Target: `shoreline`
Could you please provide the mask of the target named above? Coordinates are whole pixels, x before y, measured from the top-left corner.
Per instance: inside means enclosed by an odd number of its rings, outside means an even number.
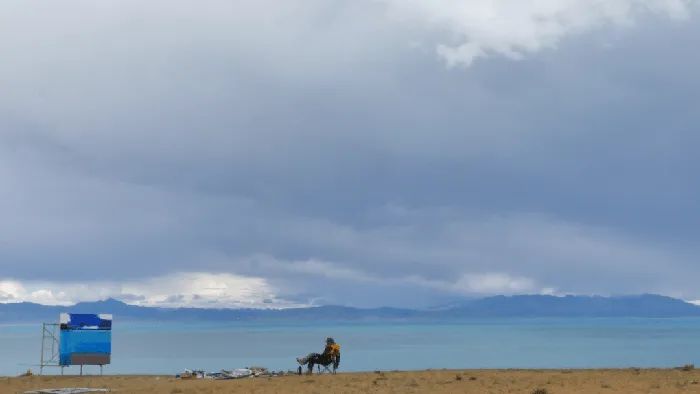
[[[336,375],[291,375],[276,377],[247,378],[231,380],[193,379],[184,380],[166,375],[124,375],[56,376],[0,377],[0,393],[23,393],[30,390],[75,387],[105,388],[119,393],[244,393],[255,392],[260,394],[309,392],[376,393],[406,392],[411,393],[485,393],[508,392],[529,393],[542,388],[548,393],[609,393],[613,392],[636,393],[700,393],[700,371],[689,367],[667,369],[659,368],[579,369],[449,369],[410,371],[340,372]]]

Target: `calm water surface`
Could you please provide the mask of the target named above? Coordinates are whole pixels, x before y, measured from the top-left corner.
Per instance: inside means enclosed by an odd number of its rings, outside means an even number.
[[[249,323],[132,323],[115,321],[113,335],[113,364],[105,368],[105,373],[175,374],[185,368],[215,371],[257,365],[286,370],[296,368],[294,358],[312,351],[321,352],[325,337],[332,336],[342,345],[341,369],[345,371],[444,368],[587,368],[610,367],[671,367],[691,363],[700,364],[700,318],[666,319],[582,319],[569,318],[565,319],[511,319],[471,320],[454,323],[369,323],[275,324]],[[33,324],[0,325],[0,375],[16,375],[39,362],[41,325]],[[86,372],[97,373],[97,367],[86,367]]]

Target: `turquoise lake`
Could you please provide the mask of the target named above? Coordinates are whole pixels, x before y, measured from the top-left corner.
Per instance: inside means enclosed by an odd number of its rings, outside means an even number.
[[[213,371],[257,365],[277,370],[296,369],[295,357],[311,352],[321,352],[326,336],[333,336],[342,347],[341,371],[438,369],[443,368],[589,368],[612,367],[671,367],[700,362],[700,318],[657,319],[641,318],[582,319],[578,318],[509,319],[467,320],[458,322],[412,323],[264,323],[193,323],[121,322],[115,317],[113,331],[112,364],[105,367],[105,374],[175,374],[186,368]],[[15,375],[30,368],[37,370],[40,354],[41,325],[37,324],[0,325],[0,375]],[[99,373],[98,367],[85,367],[86,373]],[[78,367],[66,368],[66,373],[78,373]],[[53,368],[48,373],[59,373],[59,369]]]

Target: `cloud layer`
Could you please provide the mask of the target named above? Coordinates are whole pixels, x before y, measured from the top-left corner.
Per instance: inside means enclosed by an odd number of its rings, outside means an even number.
[[[111,298],[116,298],[128,303],[143,306],[170,307],[186,306],[208,308],[214,307],[243,308],[280,308],[306,306],[277,298],[272,287],[263,279],[229,274],[214,274],[194,272],[169,274],[165,276],[120,282],[100,281],[65,282],[33,281],[22,281],[6,280],[0,281],[0,302],[21,302],[26,301],[49,305],[71,305],[81,301],[96,301]]]
[[[275,305],[322,304],[428,306],[472,296],[503,293],[604,294],[655,292],[691,299],[700,298],[695,284],[699,187],[696,181],[697,156],[700,57],[690,50],[700,35],[695,3],[679,1],[434,1],[214,1],[194,7],[189,1],[74,1],[58,3],[30,2],[0,4],[0,51],[11,54],[0,66],[0,296],[5,301],[31,300],[58,304],[111,295],[150,305]],[[202,290],[227,287],[221,294]]]
[[[575,0],[538,0],[528,1],[506,0],[440,0],[427,2],[419,0],[386,0],[394,14],[400,18],[432,28],[449,32],[452,36],[451,42],[438,44],[437,52],[449,66],[461,65],[469,66],[478,58],[494,54],[501,55],[513,59],[520,59],[527,55],[546,49],[553,49],[566,37],[609,25],[626,26],[633,24],[636,20],[649,14],[661,14],[676,19],[688,18],[690,1],[680,0],[615,0],[597,1]]]

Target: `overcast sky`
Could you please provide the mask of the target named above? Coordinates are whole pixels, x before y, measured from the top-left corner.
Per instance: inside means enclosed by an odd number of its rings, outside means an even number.
[[[30,301],[55,304],[114,297],[140,305],[248,306],[343,305],[422,307],[490,294],[629,294],[649,292],[700,300],[699,228],[700,110],[700,5],[690,0],[410,0],[42,1],[0,2],[0,302]]]

